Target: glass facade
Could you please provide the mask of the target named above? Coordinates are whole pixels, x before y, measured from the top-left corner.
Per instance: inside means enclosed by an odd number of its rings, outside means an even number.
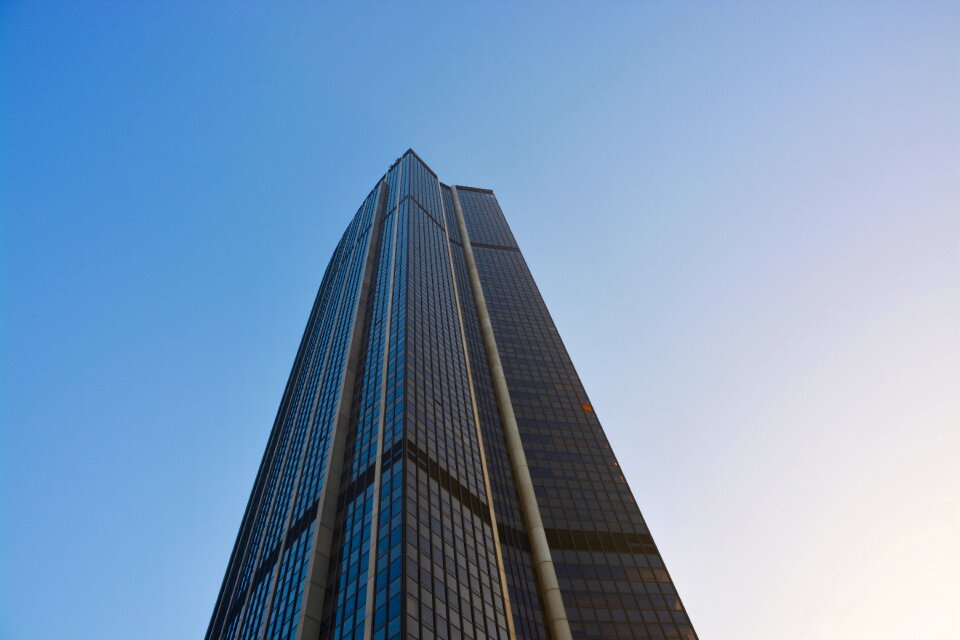
[[[549,585],[536,565],[527,519],[504,427],[504,398],[495,392],[496,380],[505,380],[545,533],[572,638],[697,638],[686,613],[494,194],[487,190],[448,186],[411,150],[390,167],[349,223],[322,280],[241,526],[206,636],[210,639],[550,638],[544,594]],[[489,314],[500,364],[493,370],[477,304]]]

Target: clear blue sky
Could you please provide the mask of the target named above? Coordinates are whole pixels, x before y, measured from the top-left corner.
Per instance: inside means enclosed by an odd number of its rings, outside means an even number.
[[[5,639],[186,640],[202,636],[311,301],[336,239],[373,182],[400,153],[412,146],[448,181],[495,188],[701,636],[712,640],[948,638],[958,637],[958,387],[960,151],[960,11],[954,2],[682,2],[461,5],[277,3],[7,2],[0,4],[0,250],[2,261],[0,443],[0,637]]]

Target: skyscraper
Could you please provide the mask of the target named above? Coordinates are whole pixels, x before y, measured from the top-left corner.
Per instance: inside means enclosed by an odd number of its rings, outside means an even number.
[[[213,639],[551,638],[697,638],[576,372],[492,190],[448,186],[411,150],[378,181],[350,222],[323,276],[243,519],[206,636]]]

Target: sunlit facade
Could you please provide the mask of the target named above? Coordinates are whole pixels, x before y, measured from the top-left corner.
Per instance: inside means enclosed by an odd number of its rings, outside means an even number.
[[[207,639],[553,638],[696,638],[689,619],[492,190],[448,186],[411,150],[391,166],[355,213],[326,270],[250,498],[207,633]]]

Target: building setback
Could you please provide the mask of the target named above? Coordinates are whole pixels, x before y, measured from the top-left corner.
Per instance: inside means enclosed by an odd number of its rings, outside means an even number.
[[[240,528],[206,636],[207,640],[286,639],[430,639],[697,638],[694,630],[566,350],[492,190],[447,186],[410,150],[392,165],[361,205],[336,248],[320,285]]]

